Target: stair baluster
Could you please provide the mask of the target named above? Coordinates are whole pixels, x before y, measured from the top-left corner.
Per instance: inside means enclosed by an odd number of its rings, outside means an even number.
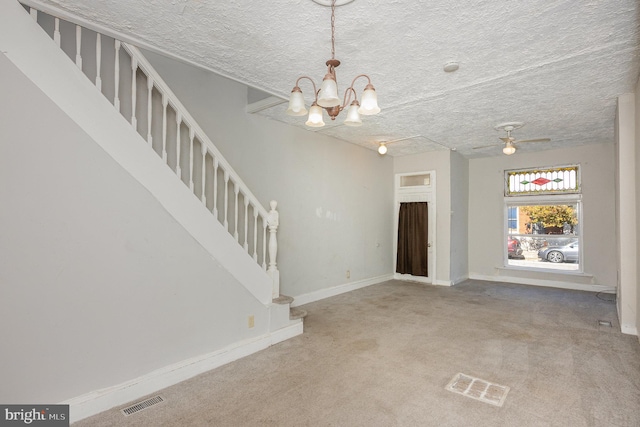
[[[60,22],[59,18],[54,18],[54,34],[53,39],[57,46],[60,47],[61,40],[60,37]]]
[[[206,146],[200,141],[202,160],[202,165],[201,174],[202,172],[201,181],[201,200],[206,207],[207,200],[206,199],[206,160],[207,150]]]
[[[228,214],[228,197],[229,183],[229,179],[230,179],[228,171],[224,170],[224,175],[224,220],[223,224],[226,230],[229,231]]]
[[[181,165],[180,166],[181,158],[181,136],[182,116],[179,110],[176,115],[176,124],[177,122],[176,131],[176,174],[180,180],[182,180]]]
[[[96,37],[96,73],[95,84],[99,91],[102,91],[101,66],[102,52],[101,38],[101,34],[97,32]]]
[[[153,147],[152,128],[152,115],[153,111],[152,104],[152,97],[153,89],[154,85],[153,78],[148,76],[147,79],[148,98],[147,101],[147,140],[150,146]]]
[[[217,204],[218,196],[218,174],[219,162],[218,158],[214,156],[214,163],[213,176],[214,180],[213,184],[214,190],[213,203],[213,207],[212,212],[217,221],[218,220],[219,220]]]
[[[190,128],[189,133],[189,188],[193,193],[194,187],[193,177],[194,169],[194,144],[195,130],[192,128]]]
[[[244,207],[244,242],[243,247],[247,253],[249,253],[248,246],[248,212],[249,200],[243,193]]]
[[[82,60],[81,51],[82,31],[82,27],[78,25],[76,25],[76,55],[75,62],[79,69],[82,70]]]
[[[234,182],[235,203],[234,212],[235,217],[234,222],[234,238],[239,244],[238,223],[238,201],[239,189],[238,184]]]
[[[120,53],[121,43],[119,40],[115,40],[114,49],[115,47],[114,68],[114,106],[117,111],[120,112],[120,100],[119,96],[120,76]]]
[[[134,57],[131,62],[132,75],[131,80],[132,101],[131,102],[131,123],[133,128],[137,131],[137,120],[136,116],[137,96],[137,74],[138,66],[137,59]]]
[[[168,100],[166,94],[162,94],[162,104],[163,108],[162,121],[162,158],[165,163],[168,163],[167,156],[167,112]]]

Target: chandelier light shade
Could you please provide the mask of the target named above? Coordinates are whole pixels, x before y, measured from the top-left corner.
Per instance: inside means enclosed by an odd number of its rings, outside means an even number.
[[[360,116],[359,109],[361,108],[358,101],[354,100],[351,104],[347,112],[347,117],[345,120],[344,124],[348,126],[361,126],[362,122]]]
[[[341,101],[339,93],[335,69],[340,65],[340,61],[335,58],[335,6],[336,0],[331,0],[331,40],[332,44],[331,59],[325,62],[328,69],[318,91],[314,80],[307,76],[302,76],[297,79],[296,84],[291,92],[287,114],[293,116],[302,116],[307,114],[303,95],[299,85],[300,81],[304,79],[309,80],[313,86],[314,94],[314,101],[309,111],[309,115],[306,125],[312,127],[319,127],[324,126],[323,111],[327,112],[332,121],[348,106],[347,117],[344,123],[349,126],[362,126],[360,115],[374,115],[380,112],[375,89],[371,82],[370,77],[365,74],[361,74],[355,77],[350,85],[345,91]],[[361,102],[359,102],[354,85],[359,78],[365,78],[367,82],[362,94]]]
[[[377,101],[377,95],[374,88],[370,83],[365,88],[362,97],[362,105],[359,110],[359,113],[363,115],[374,115],[380,112]]]
[[[321,107],[326,108],[334,107],[340,105],[340,100],[338,96],[338,92],[337,83],[334,76],[330,74],[326,74],[324,78],[317,98],[317,102]]]
[[[319,106],[314,102],[309,111],[309,114],[307,122],[305,124],[310,127],[321,127],[325,125],[323,118],[322,107]]]
[[[296,86],[292,91],[290,99],[289,106],[286,112],[292,116],[303,116],[307,114],[307,109],[305,108],[303,95],[299,87]]]

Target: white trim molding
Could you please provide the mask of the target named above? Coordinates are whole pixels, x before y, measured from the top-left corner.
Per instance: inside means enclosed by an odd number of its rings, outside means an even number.
[[[70,424],[80,420],[135,400],[203,373],[219,367],[267,348],[273,345],[303,333],[303,322],[299,321],[289,326],[259,337],[236,343],[219,350],[206,354],[181,361],[164,367],[129,381],[110,387],[85,394],[60,403],[70,405]]]
[[[393,279],[393,274],[384,275],[361,280],[323,289],[294,297],[294,302],[290,305],[294,307],[306,304],[355,290]]]
[[[272,107],[288,102],[287,100],[275,96],[271,96],[264,99],[252,103],[247,105],[245,109],[247,113],[253,114]]]

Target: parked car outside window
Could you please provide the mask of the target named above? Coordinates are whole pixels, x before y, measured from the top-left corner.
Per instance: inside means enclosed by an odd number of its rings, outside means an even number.
[[[508,237],[507,245],[508,249],[508,259],[524,259],[523,250],[522,250],[520,241],[517,239],[512,237]]]
[[[542,261],[548,261],[553,263],[572,262],[579,262],[579,244],[577,240],[574,240],[562,246],[550,246],[544,247],[538,251],[538,258]]]

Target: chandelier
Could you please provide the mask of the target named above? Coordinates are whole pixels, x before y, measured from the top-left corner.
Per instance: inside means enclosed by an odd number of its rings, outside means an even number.
[[[377,95],[369,77],[365,74],[361,74],[355,77],[349,87],[345,90],[342,102],[338,96],[338,89],[335,68],[340,65],[340,61],[335,58],[335,6],[336,0],[331,0],[331,58],[326,63],[328,70],[318,91],[315,82],[309,76],[302,76],[298,78],[290,96],[289,105],[286,113],[292,116],[303,116],[309,113],[308,119],[305,124],[310,127],[321,127],[325,125],[323,118],[323,110],[326,110],[332,121],[340,114],[348,106],[347,115],[344,124],[350,126],[362,126],[360,115],[374,115],[381,111],[377,103]],[[314,91],[315,98],[308,112],[305,106],[304,98],[298,83],[303,79],[311,81]],[[361,105],[358,100],[354,85],[359,78],[367,78],[367,83],[361,97]]]

